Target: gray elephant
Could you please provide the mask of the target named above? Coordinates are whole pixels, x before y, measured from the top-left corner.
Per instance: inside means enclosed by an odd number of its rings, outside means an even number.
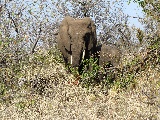
[[[71,17],[67,16],[68,17],[65,17],[60,25],[59,29],[58,38],[58,42],[57,40],[58,46],[59,48],[62,53],[66,64],[70,63],[72,67],[78,67],[80,71],[81,68],[83,58],[84,59],[89,59],[91,55],[95,52],[96,48],[97,41],[96,34],[96,27],[93,21],[88,17],[86,17],[82,19],[75,19]]]
[[[98,59],[98,65],[102,67],[104,70],[100,72],[99,73],[97,79],[98,81],[103,79],[105,77],[106,79],[106,77],[110,79],[112,81],[116,78],[117,74],[120,71],[115,67],[118,67],[120,61],[121,55],[121,51],[113,44],[104,44],[97,46],[96,50],[97,50],[95,55]]]
[[[99,65],[105,67],[110,67],[112,66],[117,67],[119,64],[121,55],[121,51],[113,44],[102,44],[104,45],[100,45],[97,47],[97,51],[99,56]]]

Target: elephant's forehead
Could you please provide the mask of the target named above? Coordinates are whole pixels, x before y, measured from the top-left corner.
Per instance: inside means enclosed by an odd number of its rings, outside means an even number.
[[[73,27],[72,26],[74,27],[77,26],[78,27],[82,27],[87,28],[89,24],[88,22],[81,20],[75,20],[71,22],[70,22],[69,26]]]
[[[83,23],[81,23],[75,22],[74,24],[70,24],[69,27],[70,31],[78,32],[83,33],[90,32],[92,30],[90,29],[89,29],[87,24]]]

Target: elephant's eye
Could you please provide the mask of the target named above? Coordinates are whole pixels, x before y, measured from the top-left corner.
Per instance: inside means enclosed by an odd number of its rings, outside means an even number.
[[[91,29],[91,25],[90,23],[87,27],[87,28]]]

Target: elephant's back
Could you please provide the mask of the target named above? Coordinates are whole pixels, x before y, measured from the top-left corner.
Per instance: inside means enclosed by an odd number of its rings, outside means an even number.
[[[104,63],[109,62],[114,66],[118,66],[120,60],[120,56],[121,52],[120,51],[115,45],[111,44],[104,44],[101,46],[100,57],[100,64]]]

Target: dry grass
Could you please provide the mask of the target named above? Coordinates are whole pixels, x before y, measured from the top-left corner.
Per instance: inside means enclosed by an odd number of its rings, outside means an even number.
[[[36,93],[38,86],[30,87],[22,89],[14,94],[14,99],[7,104],[0,103],[0,118],[3,120],[62,120],[70,120],[74,119],[83,120],[159,120],[160,118],[160,72],[156,69],[160,68],[154,68],[148,67],[145,71],[141,72],[136,76],[135,81],[137,82],[136,86],[130,86],[126,91],[119,92],[113,88],[108,90],[105,95],[101,90],[99,86],[96,87],[91,90],[87,90],[79,85],[75,84],[76,78],[72,75],[66,72],[63,65],[56,63],[51,64],[42,68],[38,79],[31,76],[35,74],[39,71],[35,67],[35,71],[30,72],[26,73],[29,78],[35,81],[40,84],[47,86],[41,89],[42,96]]]

